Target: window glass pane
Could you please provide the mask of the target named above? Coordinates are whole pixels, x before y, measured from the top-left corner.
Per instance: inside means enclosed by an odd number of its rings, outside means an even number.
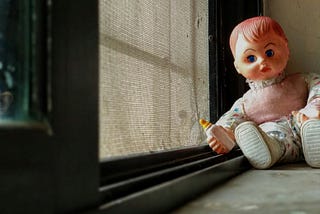
[[[100,158],[168,150],[194,145],[198,145],[205,140],[204,133],[198,123],[199,118],[209,118],[208,59],[208,32],[207,28],[208,10],[207,0],[139,0],[135,1],[117,0],[100,0],[100,7],[100,118]]]
[[[35,57],[35,53],[36,37],[34,28],[37,17],[35,14],[35,1],[15,0],[1,0],[0,3],[0,118],[1,118],[0,122],[35,119],[34,118],[36,114],[31,113],[36,109],[31,109],[34,105],[33,100],[38,100],[37,96],[32,89],[31,82],[36,82],[37,77],[34,72]]]

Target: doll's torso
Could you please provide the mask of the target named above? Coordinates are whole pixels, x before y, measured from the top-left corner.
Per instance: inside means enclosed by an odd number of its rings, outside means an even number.
[[[264,122],[276,120],[284,116],[288,116],[292,111],[299,110],[305,106],[307,101],[308,91],[307,84],[302,76],[298,74],[294,74],[286,77],[279,83],[268,86],[263,88],[257,89],[252,89],[247,92],[243,97],[243,105],[247,118],[259,124]]]

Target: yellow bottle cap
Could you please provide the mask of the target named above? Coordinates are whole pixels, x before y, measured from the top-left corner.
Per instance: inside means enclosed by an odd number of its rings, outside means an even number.
[[[200,119],[199,121],[200,125],[204,128],[202,129],[206,129],[208,126],[213,125],[211,123],[203,119]]]

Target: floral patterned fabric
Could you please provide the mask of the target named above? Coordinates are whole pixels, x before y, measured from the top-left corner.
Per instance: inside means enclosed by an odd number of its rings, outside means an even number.
[[[284,154],[280,161],[281,162],[288,162],[300,160],[303,158],[302,154],[300,134],[300,128],[303,121],[297,119],[296,115],[289,113],[278,118],[260,123],[256,121],[258,126],[269,136],[276,139],[284,148]],[[316,117],[320,109],[320,75],[313,73],[303,73],[299,74],[293,74],[302,78],[303,78],[307,93],[306,97],[301,96],[301,99],[304,99],[304,106],[299,109],[291,109],[291,111],[295,111]],[[246,108],[245,95],[236,101],[229,111],[228,111],[215,123],[217,124],[234,131],[239,124],[246,121],[252,120],[246,112]],[[265,82],[260,81],[258,82],[249,81],[250,90],[246,94],[260,90],[269,87],[273,87],[278,84],[281,84],[292,75],[288,76],[280,76],[272,81],[269,80]],[[255,99],[260,99],[257,95]],[[289,98],[283,102],[290,100]]]

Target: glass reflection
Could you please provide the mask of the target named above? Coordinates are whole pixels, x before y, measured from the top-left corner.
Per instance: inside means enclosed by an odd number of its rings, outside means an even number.
[[[32,44],[33,46],[32,21],[32,1],[22,0],[0,0],[0,122],[7,120],[25,120],[30,118],[29,99],[30,101],[30,82],[32,71]]]
[[[15,48],[16,50],[16,43],[14,38],[17,31],[16,27],[13,25],[16,25],[17,14],[16,13],[17,1],[6,0],[2,0],[0,3],[0,117],[7,116],[10,112],[13,101],[13,94],[16,89],[15,88],[16,84],[14,80],[15,78],[17,60]]]

